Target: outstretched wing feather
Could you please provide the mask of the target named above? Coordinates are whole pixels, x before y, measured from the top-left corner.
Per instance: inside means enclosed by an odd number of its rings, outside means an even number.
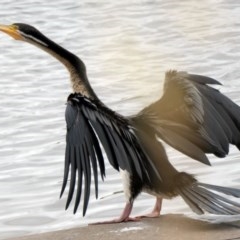
[[[143,118],[158,134],[158,136],[172,146],[189,156],[197,160],[208,164],[209,162],[201,153],[212,153],[219,157],[223,157],[227,155],[229,150],[229,144],[235,144],[240,150],[240,107],[233,102],[219,91],[208,85],[213,84],[222,85],[219,82],[211,78],[194,74],[189,74],[185,72],[170,71],[166,73],[163,96],[157,101],[142,110],[138,115],[132,118],[136,121]],[[194,147],[188,148],[190,142]],[[195,151],[196,148],[202,151]],[[186,129],[185,134],[182,130]]]
[[[94,151],[92,138],[88,130],[87,129],[88,134],[86,138],[85,139],[85,144],[88,155],[91,161],[93,172],[95,187],[95,195],[97,199],[98,197],[98,166],[97,161]]]
[[[66,204],[66,209],[67,209],[72,199],[74,191],[75,184],[76,178],[76,170],[75,153],[75,149],[74,147],[70,147],[70,156],[71,172],[70,184],[68,196]]]
[[[75,201],[74,212],[75,214],[77,210],[80,202],[82,191],[82,179],[83,169],[81,163],[81,158],[79,148],[76,148],[76,153],[75,151],[77,170],[78,175],[77,192]]]
[[[64,173],[62,186],[60,196],[61,199],[63,193],[65,190],[67,184],[69,172],[70,160],[70,155],[69,157],[70,152],[69,149],[69,145],[67,144],[65,152],[65,158]]]
[[[98,198],[98,167],[102,180],[105,176],[105,164],[101,147],[103,148],[111,165],[117,170],[121,169],[126,170],[131,174],[134,170],[141,180],[145,176],[149,181],[149,177],[144,168],[145,164],[149,161],[148,157],[141,150],[140,144],[134,132],[130,129],[128,121],[105,107],[79,94],[72,94],[69,98],[66,111],[67,133],[66,142],[67,140],[65,163],[65,169],[61,196],[64,191],[67,184],[70,169],[70,184],[66,207],[67,209],[70,204],[76,189],[74,212],[75,214],[83,197],[83,216],[86,213],[90,197],[91,189],[91,175],[93,175],[95,187],[95,194]],[[151,168],[155,167],[149,163],[148,164]],[[84,184],[84,191],[83,188],[83,182]]]
[[[90,162],[87,155],[85,144],[83,144],[83,149],[81,157],[85,160],[83,162],[84,174],[85,172],[84,177],[85,181],[84,194],[83,211],[83,216],[85,216],[89,200],[90,194],[91,179],[91,175]]]
[[[118,162],[117,164],[115,153],[116,154],[113,150],[111,144],[111,142],[107,135],[105,134],[101,124],[97,121],[93,121],[89,119],[89,120],[95,131],[96,132],[99,139],[106,153],[110,163],[116,170],[119,170]]]

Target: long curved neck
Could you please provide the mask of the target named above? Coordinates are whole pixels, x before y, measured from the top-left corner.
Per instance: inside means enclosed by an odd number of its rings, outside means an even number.
[[[75,55],[70,52],[54,42],[43,35],[41,41],[39,42],[29,42],[44,50],[57,59],[63,64],[64,64],[70,74],[70,78],[72,85],[73,91],[77,93],[81,93],[81,94],[93,99],[99,100],[97,96],[91,86],[88,80],[86,69],[85,65],[82,60]]]

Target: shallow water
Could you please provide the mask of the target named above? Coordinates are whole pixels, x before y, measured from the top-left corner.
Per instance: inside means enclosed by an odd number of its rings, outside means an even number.
[[[214,77],[224,84],[221,90],[240,105],[239,89],[240,85],[240,21],[239,17],[240,3],[236,1],[205,0],[199,1],[136,1],[108,1],[84,0],[80,3],[70,0],[62,0],[55,2],[42,0],[14,2],[5,0],[0,3],[1,23],[26,22],[37,27],[48,36],[82,58],[87,66],[90,81],[100,98],[109,106],[125,115],[135,113],[144,106],[160,96],[165,70],[174,68]],[[65,141],[65,124],[64,115],[66,98],[71,91],[66,70],[54,59],[38,49],[27,44],[14,41],[4,34],[0,34],[0,41],[0,154],[0,239],[85,225],[87,223],[119,215],[124,204],[124,197],[122,193],[111,195],[114,191],[122,189],[119,174],[108,167],[106,183],[100,185],[100,200],[91,199],[86,218],[82,218],[81,211],[74,216],[71,209],[64,211],[66,195],[59,201],[59,194],[62,182]],[[171,160],[178,169],[196,174],[200,180],[214,184],[240,187],[239,153],[235,148],[231,148],[231,154],[225,159],[211,158],[213,165],[212,169],[194,161],[167,147]],[[191,213],[181,199],[177,199],[170,201],[165,201],[163,213]],[[154,201],[151,196],[143,195],[136,200],[134,214],[138,214],[150,209]],[[214,221],[220,220],[214,217]]]

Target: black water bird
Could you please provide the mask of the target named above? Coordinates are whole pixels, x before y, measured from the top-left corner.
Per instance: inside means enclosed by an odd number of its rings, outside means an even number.
[[[94,180],[96,197],[98,197],[98,174],[103,179],[105,175],[105,165],[103,155],[103,148],[112,167],[122,173],[126,200],[126,205],[120,217],[106,223],[120,222],[139,219],[130,217],[131,212],[135,198],[143,191],[155,196],[157,200],[152,212],[143,216],[150,217],[156,217],[160,214],[162,198],[171,198],[180,195],[193,211],[198,214],[206,212],[214,214],[225,214],[229,215],[240,214],[240,204],[221,195],[229,195],[240,198],[240,190],[201,183],[193,176],[184,172],[178,172],[169,161],[160,139],[164,141],[181,152],[205,164],[211,165],[206,154],[211,153],[218,157],[225,157],[228,153],[230,144],[236,145],[240,150],[240,108],[228,98],[211,86],[221,84],[212,78],[185,72],[171,71],[166,72],[163,96],[157,101],[148,106],[134,116],[126,117],[111,110],[99,99],[89,83],[84,63],[76,56],[52,41],[32,26],[21,23],[17,23],[9,26],[1,25],[0,30],[15,38],[32,44],[44,50],[62,62],[69,71],[73,92],[67,99],[66,116],[67,129],[66,144],[65,166],[61,196],[64,192],[70,173],[70,182],[66,208],[68,208],[76,190],[74,212],[76,212],[81,199],[83,199],[83,215],[85,215],[88,206],[92,176]]]

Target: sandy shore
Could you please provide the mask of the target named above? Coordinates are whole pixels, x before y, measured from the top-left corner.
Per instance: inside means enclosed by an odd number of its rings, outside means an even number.
[[[240,239],[240,228],[233,225],[225,224],[213,224],[197,220],[190,219],[181,215],[163,215],[156,219],[145,219],[139,222],[135,222],[107,225],[93,225],[66,230],[46,233],[11,239],[12,240],[82,240],[80,239],[89,240],[123,240],[131,239],[136,240],[146,239],[157,240],[180,240],[178,239],[187,240],[231,240]]]

